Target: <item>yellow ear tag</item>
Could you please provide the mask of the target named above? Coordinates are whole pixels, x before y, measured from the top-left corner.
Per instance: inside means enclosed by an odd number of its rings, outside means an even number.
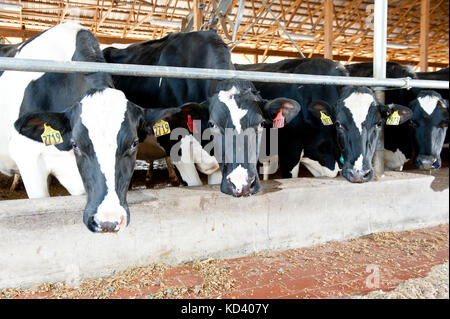
[[[153,127],[154,135],[157,137],[168,134],[171,132],[170,128],[169,123],[163,120],[159,120]]]
[[[322,124],[325,126],[332,125],[333,123],[330,117],[321,111],[320,111]]]
[[[399,125],[399,123],[401,118],[399,114],[398,115],[398,111],[394,111],[387,119],[386,121],[386,125]]]
[[[42,135],[41,134],[41,138],[43,142],[46,146],[55,145],[63,143],[63,139],[61,133],[57,130],[53,129],[49,124],[48,126],[45,122],[44,127],[44,131]]]

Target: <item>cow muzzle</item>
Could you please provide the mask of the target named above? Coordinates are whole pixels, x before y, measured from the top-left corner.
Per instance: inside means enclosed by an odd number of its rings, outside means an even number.
[[[110,232],[117,232],[126,227],[128,223],[128,215],[126,211],[123,207],[120,206],[113,209],[114,208],[98,210],[97,213],[89,217],[87,227],[92,231],[97,233]]]
[[[349,181],[353,183],[362,183],[370,181],[373,179],[373,171],[372,169],[366,170],[346,169],[344,169],[343,172],[343,176]]]
[[[420,169],[425,170],[439,169],[441,166],[441,162],[439,158],[434,156],[424,155],[418,155],[415,160],[414,163],[416,167]]]
[[[238,187],[231,182],[230,183],[231,185],[232,195],[236,197],[247,196],[254,194],[257,192],[256,187],[256,181],[257,177],[256,175],[254,176],[248,180],[247,184]]]
[[[235,197],[249,196],[258,193],[261,189],[261,187],[258,175],[256,173],[249,175],[241,176],[241,178],[226,178],[222,179],[221,190],[223,193],[231,195]]]

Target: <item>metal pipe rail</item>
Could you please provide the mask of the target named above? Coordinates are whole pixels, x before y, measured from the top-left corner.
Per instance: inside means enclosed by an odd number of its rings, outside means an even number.
[[[166,66],[123,64],[91,62],[71,61],[66,62],[62,61],[11,58],[7,57],[0,57],[0,70],[9,70],[33,72],[78,73],[91,73],[102,72],[126,76],[161,77],[226,80],[227,79],[238,79],[259,82],[271,82],[305,84],[344,85],[355,85],[409,88],[413,87],[422,88],[449,89],[449,81],[425,80],[420,80],[408,78],[400,78],[378,79],[363,77],[351,77],[318,75],[275,73],[264,72],[211,69],[178,67]]]

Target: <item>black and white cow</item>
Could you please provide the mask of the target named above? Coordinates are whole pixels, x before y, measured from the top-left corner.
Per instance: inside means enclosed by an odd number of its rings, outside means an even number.
[[[432,80],[445,81],[449,82],[449,68],[445,68],[438,71],[432,72],[416,72],[417,75],[419,79],[426,80]],[[442,99],[443,99],[448,103],[450,99],[450,89],[434,89],[434,92],[435,91],[441,95]],[[447,143],[450,141],[449,130],[447,130],[444,142]]]
[[[416,72],[418,79],[427,80],[432,80],[445,81],[449,82],[449,68],[445,68],[434,72]],[[450,90],[448,89],[434,89],[434,91],[438,92],[442,97],[442,98],[446,100],[450,100]]]
[[[169,123],[187,128],[189,119],[201,121],[198,138],[187,131],[185,135],[157,138],[168,154],[176,143],[181,143],[181,158],[172,161],[188,185],[201,185],[196,168],[207,174],[218,173],[222,192],[238,197],[257,193],[261,188],[256,168],[256,160],[251,162],[250,158],[258,158],[260,136],[262,129],[262,124],[265,120],[270,121],[281,111],[288,123],[297,114],[300,108],[297,102],[282,98],[271,101],[263,101],[256,91],[252,83],[248,81],[234,80],[219,81],[209,80],[161,78],[152,78],[113,76],[115,86],[124,92],[129,99],[139,105],[146,108],[177,106],[184,110],[170,119]],[[174,33],[160,39],[133,44],[124,49],[110,47],[103,50],[106,62],[168,66],[225,69],[234,69],[228,48],[214,30],[207,31],[184,33]],[[215,146],[213,158],[203,147],[210,142],[210,138],[202,138],[205,134],[214,136],[213,142]],[[228,143],[232,134],[236,140],[244,140],[248,134],[256,136],[256,141],[241,144],[236,142]],[[192,144],[194,149],[193,156],[185,157]]]
[[[381,129],[387,119],[395,112],[398,114],[398,121],[401,124],[408,120],[412,115],[409,109],[400,105],[394,105],[386,106],[377,100],[372,90],[366,87],[345,86],[339,99],[332,111],[332,116],[336,130],[336,136],[338,145],[341,153],[343,165],[342,170],[342,174],[348,181],[361,183],[372,180],[374,176],[372,162]]]
[[[411,110],[412,114],[410,120],[395,126],[387,125],[385,131],[385,146],[384,159],[386,168],[400,170],[403,168],[404,163],[413,158],[415,166],[422,169],[435,169],[440,168],[441,164],[440,154],[444,141],[448,125],[448,101],[444,100],[441,95],[434,91],[430,90],[422,90],[415,88],[408,89],[385,90],[385,100],[386,104],[396,104],[406,106]],[[415,79],[419,77],[409,68],[393,62],[387,62],[386,69],[386,78],[392,78],[409,77]],[[361,63],[346,66],[351,76],[366,77],[373,77],[373,63]]]
[[[17,51],[17,46],[18,48],[19,44],[0,44],[0,57],[13,57],[16,51]]]
[[[278,148],[281,172],[283,177],[297,177],[300,163],[304,165],[315,177],[321,176],[334,177],[338,174],[340,154],[335,139],[335,130],[333,125],[324,125],[320,118],[324,115],[329,116],[333,113],[332,109],[339,97],[342,88],[335,85],[319,85],[311,84],[303,85],[276,83],[254,82],[262,97],[270,99],[282,96],[296,100],[301,106],[301,111],[295,119],[279,131]],[[349,74],[341,64],[327,59],[317,58],[305,59],[288,59],[273,63],[265,63],[242,65],[235,65],[238,70],[269,72],[340,76],[345,76]]]
[[[134,166],[139,136],[143,137],[150,132],[153,124],[160,119],[179,111],[177,109],[161,110],[145,110],[127,100],[123,92],[113,88],[111,76],[102,73],[75,74],[5,71],[0,77],[0,95],[2,99],[2,115],[0,122],[0,171],[8,175],[20,172],[29,198],[48,197],[48,176],[53,174],[72,195],[87,193],[87,202],[82,220],[92,232],[117,232],[129,223],[129,210],[126,199],[126,194]],[[104,62],[103,56],[96,39],[89,31],[74,23],[64,23],[56,26],[17,46],[13,55],[16,58],[46,59],[61,61],[81,61]],[[54,142],[47,146],[43,142]]]

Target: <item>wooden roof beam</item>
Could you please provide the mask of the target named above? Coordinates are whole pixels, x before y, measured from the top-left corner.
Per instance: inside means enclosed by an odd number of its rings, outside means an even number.
[[[333,60],[333,21],[334,17],[333,10],[334,12],[333,4],[333,0],[325,0],[324,5],[324,15],[325,19],[324,28],[324,58]]]
[[[420,42],[419,46],[420,52],[420,59],[419,64],[421,72],[427,72],[428,66],[428,56],[429,34],[429,28],[430,20],[429,16],[430,6],[430,0],[421,0],[420,17]]]

